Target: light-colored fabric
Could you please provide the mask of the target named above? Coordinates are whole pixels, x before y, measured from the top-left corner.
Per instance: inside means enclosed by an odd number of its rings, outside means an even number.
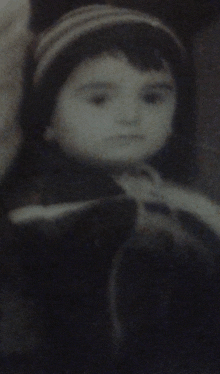
[[[206,196],[194,190],[162,180],[157,172],[151,167],[144,168],[149,174],[131,175],[125,173],[118,177],[114,177],[117,184],[124,190],[125,194],[111,198],[115,200],[127,197],[135,200],[137,204],[138,210],[136,225],[137,231],[143,232],[145,227],[158,227],[158,229],[166,229],[171,232],[180,239],[184,231],[181,227],[181,222],[178,222],[177,213],[182,212],[189,214],[202,223],[215,234],[220,237],[220,207]],[[11,222],[17,225],[35,221],[56,220],[66,216],[72,213],[79,213],[92,207],[99,204],[104,200],[102,198],[97,200],[72,202],[68,203],[48,205],[49,206],[34,205],[26,206],[9,212],[8,216]],[[158,212],[151,213],[146,209],[145,204],[160,204],[167,207],[171,213],[168,217]]]
[[[139,208],[139,227],[143,226],[150,223],[146,211],[143,206],[146,202],[163,204],[167,206],[173,214],[175,220],[175,212],[186,212],[193,216],[198,220],[202,222],[217,235],[220,236],[220,207],[206,196],[205,195],[191,189],[163,181],[154,171],[150,182],[145,176],[134,177],[127,174],[122,175],[117,181],[120,186],[125,190],[127,196],[133,198],[137,201]],[[159,225],[161,222],[159,219]]]
[[[33,35],[28,28],[28,22],[30,9],[28,0],[11,0],[4,4],[0,10],[0,180],[14,157],[21,142],[22,138],[21,130],[18,125],[16,118],[17,113],[22,94],[23,74],[23,67],[27,45],[32,41]]]

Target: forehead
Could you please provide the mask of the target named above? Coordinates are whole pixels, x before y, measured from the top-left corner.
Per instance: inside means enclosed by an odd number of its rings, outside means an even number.
[[[174,79],[170,68],[167,62],[164,61],[163,68],[159,70],[155,70],[151,69],[147,70],[142,70],[135,66],[130,63],[124,54],[118,54],[116,57],[106,53],[105,54],[86,60],[76,67],[69,77],[67,83],[76,86],[90,83],[95,82],[101,82],[105,81],[114,83],[121,84],[128,82],[133,82],[134,84],[138,84],[147,83],[151,84],[159,82],[165,82],[174,85]]]

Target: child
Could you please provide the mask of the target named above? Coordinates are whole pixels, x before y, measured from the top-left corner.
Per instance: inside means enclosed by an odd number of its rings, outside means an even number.
[[[8,281],[3,284],[2,305],[10,290],[17,296],[5,314],[16,312],[20,321],[29,307],[18,346],[9,343],[2,333],[2,349],[5,362],[3,369],[10,372],[35,373],[140,373],[199,372],[219,368],[218,356],[219,336],[219,274],[218,267],[220,227],[218,221],[219,208],[202,195],[174,184],[174,181],[187,180],[194,132],[188,117],[191,112],[188,101],[189,97],[190,72],[186,51],[174,33],[158,19],[136,11],[104,5],[96,5],[80,8],[68,13],[40,36],[34,54],[34,64],[30,58],[27,69],[30,86],[25,95],[20,117],[25,136],[24,145],[2,188],[2,203],[8,218],[2,234],[4,253],[11,254],[12,266],[8,258]],[[11,334],[10,320],[3,314],[1,329]],[[161,179],[160,175],[171,179],[173,183]]]

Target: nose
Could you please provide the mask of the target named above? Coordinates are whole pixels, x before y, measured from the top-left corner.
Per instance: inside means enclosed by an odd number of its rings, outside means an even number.
[[[137,126],[140,122],[140,109],[138,103],[135,99],[131,97],[127,97],[127,98],[122,101],[121,101],[118,114],[119,123],[126,126]]]

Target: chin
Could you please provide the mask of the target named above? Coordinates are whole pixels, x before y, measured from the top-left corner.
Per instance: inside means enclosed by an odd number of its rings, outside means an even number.
[[[136,167],[143,163],[146,158],[146,156],[141,156],[143,157],[131,158],[125,158],[109,160],[103,160],[103,163],[107,164],[107,165],[115,167],[124,168],[126,169],[131,167],[132,168]]]
[[[141,164],[146,160],[146,153],[143,153],[145,154],[129,157],[125,157],[123,154],[122,156],[118,155],[118,157],[113,157],[117,155],[106,155],[100,154],[89,156],[91,155],[76,155],[75,157],[80,161],[102,169],[107,169],[109,173],[110,172],[118,172],[116,171],[122,172],[132,170]]]
[[[137,160],[93,160],[93,163],[100,168],[105,169],[107,169],[108,174],[109,173],[116,174],[120,174],[126,172],[131,172],[142,164],[144,164],[143,163],[145,159],[143,158],[140,160],[141,159]]]

